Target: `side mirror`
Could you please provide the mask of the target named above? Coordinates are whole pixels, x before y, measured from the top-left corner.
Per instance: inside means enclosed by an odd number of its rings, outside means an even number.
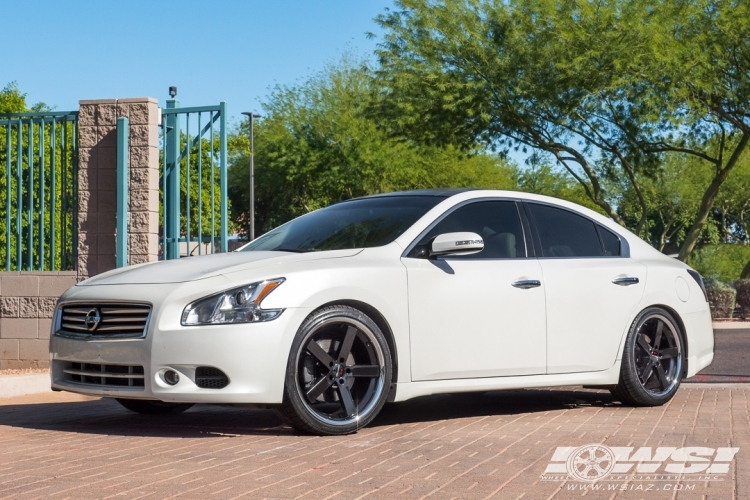
[[[477,253],[482,251],[484,247],[484,243],[482,238],[478,234],[470,232],[458,232],[454,233],[447,233],[436,236],[433,240],[430,247],[430,256],[447,255],[465,255]]]

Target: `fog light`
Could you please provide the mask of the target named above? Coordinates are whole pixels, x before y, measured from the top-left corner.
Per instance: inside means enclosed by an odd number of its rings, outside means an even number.
[[[170,385],[176,385],[179,381],[179,377],[178,373],[172,370],[169,370],[164,373],[164,378],[166,382]]]

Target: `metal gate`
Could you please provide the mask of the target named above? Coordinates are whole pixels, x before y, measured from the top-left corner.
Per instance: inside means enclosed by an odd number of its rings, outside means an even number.
[[[162,118],[161,158],[162,166],[161,179],[160,228],[161,258],[170,259],[206,253],[224,252],[228,251],[227,230],[227,118],[225,101],[213,106],[180,108],[178,100],[168,100],[165,108],[161,108]]]
[[[0,220],[0,265],[7,271],[49,271],[74,269],[77,250],[77,234],[78,156],[77,152],[78,112],[0,113],[0,205],[6,212]]]

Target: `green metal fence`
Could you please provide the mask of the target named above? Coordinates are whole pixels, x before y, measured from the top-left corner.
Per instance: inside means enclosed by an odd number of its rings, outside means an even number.
[[[172,259],[188,255],[199,255],[203,253],[226,252],[228,248],[227,233],[227,124],[226,102],[213,106],[180,108],[177,100],[168,100],[166,108],[162,108],[162,137],[161,216],[160,241],[162,245],[161,253],[163,259]]]
[[[70,270],[75,267],[77,247],[77,185],[78,157],[77,152],[78,112],[36,112],[26,113],[0,114],[0,205],[6,213],[0,219],[0,267],[7,271],[25,271]]]

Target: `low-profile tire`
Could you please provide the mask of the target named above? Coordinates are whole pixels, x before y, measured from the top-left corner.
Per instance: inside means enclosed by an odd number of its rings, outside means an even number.
[[[172,403],[159,401],[118,398],[116,399],[122,406],[131,411],[143,414],[173,414],[182,413],[194,405],[190,403]]]
[[[657,307],[651,307],[641,312],[633,323],[626,339],[623,353],[619,383],[611,391],[612,395],[623,403],[635,406],[660,406],[669,401],[677,391],[682,379],[685,360],[685,351],[684,340],[679,325],[671,314],[665,310]]]
[[[291,348],[287,366],[283,403],[277,408],[283,418],[299,431],[321,435],[341,435],[354,433],[370,423],[378,414],[386,401],[391,382],[392,360],[387,341],[375,322],[363,312],[349,306],[331,306],[315,311],[300,327]]]

